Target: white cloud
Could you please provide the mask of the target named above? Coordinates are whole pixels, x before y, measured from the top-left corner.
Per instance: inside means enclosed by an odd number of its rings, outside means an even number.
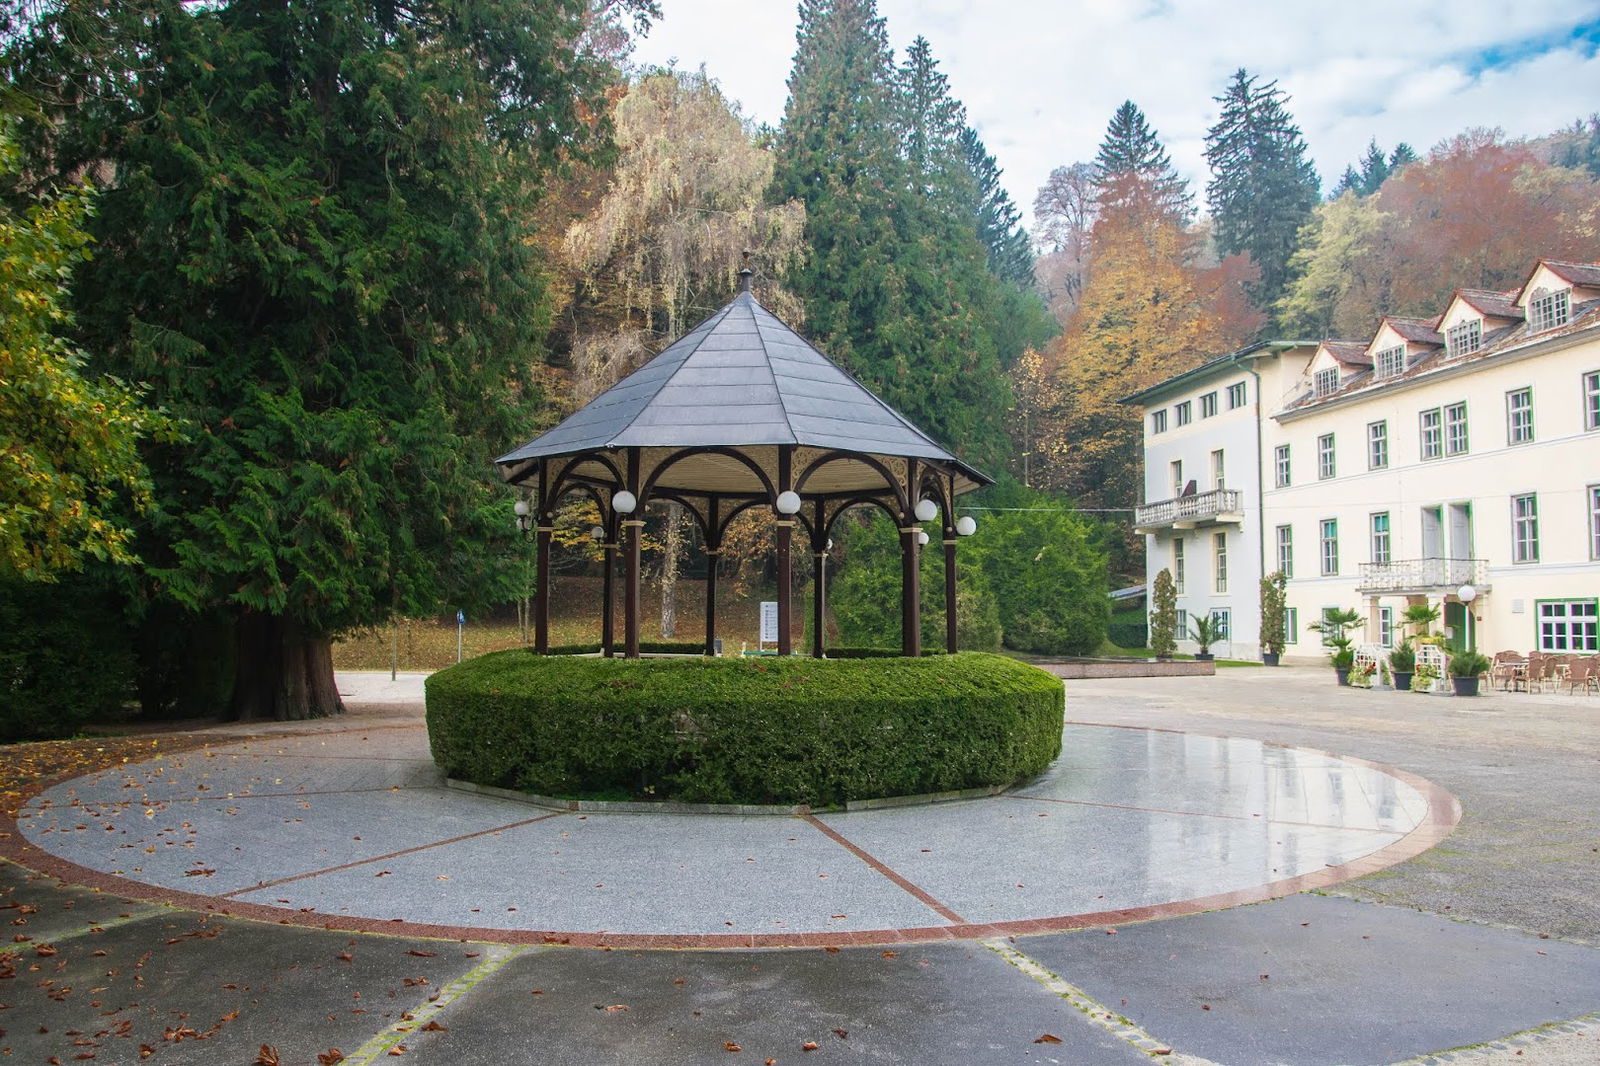
[[[1281,83],[1327,185],[1376,138],[1386,150],[1402,139],[1420,151],[1470,126],[1500,126],[1513,136],[1540,136],[1594,109],[1595,95],[1579,87],[1600,85],[1600,61],[1591,47],[1568,44],[1474,74],[1484,50],[1532,39],[1559,39],[1575,26],[1600,16],[1600,4],[1533,0],[1507,5],[1441,0],[1357,0],[1313,5],[1281,0],[1153,0],[1138,7],[1123,0],[1013,0],[1008,4],[976,4],[960,0],[878,0],[893,45],[901,53],[917,33],[928,37],[951,86],[1002,167],[1012,196],[1026,212],[1052,167],[1092,158],[1111,114],[1125,98],[1138,103],[1165,141],[1179,169],[1204,193],[1203,137],[1218,112],[1214,100],[1239,66]],[[795,5],[788,0],[662,0],[663,20],[635,55],[643,61],[705,67],[752,117],[775,124],[781,119],[795,42]]]

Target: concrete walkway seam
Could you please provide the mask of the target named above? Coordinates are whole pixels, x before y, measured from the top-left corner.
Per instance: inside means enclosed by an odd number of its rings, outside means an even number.
[[[1552,934],[1525,926],[1454,914],[1442,914],[1426,911],[1412,905],[1365,898],[1340,891],[1348,882],[1342,882],[1338,885],[1325,889],[1314,890],[1309,893],[1327,898],[1337,898],[1372,906],[1389,907],[1429,914],[1459,924],[1496,930],[1587,949],[1600,949],[1600,941],[1582,938]]]
[[[1109,1009],[1029,956],[1019,951],[1007,940],[993,938],[978,941],[984,946],[1067,1002],[1094,1024],[1141,1051],[1164,1059],[1175,1053],[1172,1045],[1161,1041],[1123,1016]],[[1180,1061],[1199,1066],[1204,1061],[1185,1056]]]
[[[1478,1062],[1503,1062],[1505,1052],[1515,1049],[1526,1049],[1553,1042],[1572,1036],[1600,1038],[1600,1011],[1580,1016],[1569,1021],[1551,1023],[1509,1035],[1487,1043],[1425,1054],[1393,1065],[1398,1066],[1448,1066]],[[1521,1050],[1516,1050],[1515,1054],[1521,1055]]]
[[[376,1035],[342,1061],[352,1066],[369,1066],[379,1058],[388,1055],[414,1033],[420,1032],[431,1022],[435,1022],[448,1007],[463,997],[517,956],[527,950],[526,946],[507,946],[484,945],[485,957],[481,963],[465,974],[446,985],[437,994],[403,1013],[404,1020]]]

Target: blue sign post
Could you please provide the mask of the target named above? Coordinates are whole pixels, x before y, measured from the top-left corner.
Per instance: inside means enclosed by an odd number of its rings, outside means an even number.
[[[462,660],[462,642],[465,619],[464,611],[459,609],[457,610],[456,620],[458,632],[457,649],[457,663],[459,664]]]

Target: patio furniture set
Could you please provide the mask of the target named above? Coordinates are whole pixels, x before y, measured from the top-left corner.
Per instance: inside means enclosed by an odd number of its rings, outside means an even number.
[[[1490,673],[1491,683],[1504,690],[1542,691],[1546,685],[1555,691],[1579,692],[1600,694],[1600,655],[1585,656],[1558,653],[1502,651],[1495,655]]]

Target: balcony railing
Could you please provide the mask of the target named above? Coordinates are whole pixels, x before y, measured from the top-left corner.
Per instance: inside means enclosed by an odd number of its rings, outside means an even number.
[[[1240,490],[1219,489],[1203,493],[1144,504],[1136,508],[1135,525],[1140,532],[1150,532],[1165,528],[1193,528],[1203,524],[1228,522],[1239,523],[1243,521],[1242,494]]]
[[[1429,558],[1361,564],[1358,591],[1369,593],[1398,593],[1454,590],[1469,583],[1482,592],[1488,588],[1487,561],[1482,559],[1429,557]]]

